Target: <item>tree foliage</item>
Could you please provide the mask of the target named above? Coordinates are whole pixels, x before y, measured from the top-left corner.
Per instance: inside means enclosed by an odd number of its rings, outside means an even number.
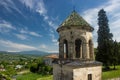
[[[48,74],[52,74],[52,67],[48,65],[47,65],[41,60],[34,60],[36,61],[33,61],[37,63],[33,63],[30,68],[30,71],[34,73],[37,73],[45,75]]]
[[[119,41],[117,46],[118,48],[118,57],[117,55],[118,58],[118,62],[116,63],[120,65],[120,43]]]
[[[111,32],[110,34],[110,31],[108,23],[108,19],[106,15],[106,11],[105,13],[104,9],[101,9],[98,13],[98,22],[99,28],[97,34],[98,32],[98,40],[97,38],[98,45],[97,50],[98,50],[96,55],[96,59],[99,61],[103,62],[103,66],[104,64],[105,68],[109,68],[111,55],[112,53],[112,51],[113,47],[112,49],[113,42],[112,38],[113,36]]]
[[[114,40],[113,48],[113,52],[111,56],[112,56],[111,59],[112,64],[114,65],[114,69],[117,69],[115,67],[118,63],[119,55],[118,57],[119,51],[119,47],[117,42],[115,41]]]
[[[30,68],[30,71],[34,73],[38,70],[37,67],[39,66],[35,63],[33,63]]]

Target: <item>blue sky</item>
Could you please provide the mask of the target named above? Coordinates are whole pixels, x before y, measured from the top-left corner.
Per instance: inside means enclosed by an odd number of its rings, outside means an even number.
[[[120,30],[120,0],[0,0],[0,51],[20,51],[37,50],[49,52],[58,52],[58,44],[57,40],[59,36],[56,30],[59,26],[66,18],[72,11],[74,6],[75,6],[75,10],[95,29],[93,33],[94,46],[96,47],[97,45],[97,32],[98,28],[97,21],[98,16],[97,15],[99,10],[103,8],[107,13],[107,17],[108,15],[110,29],[114,36],[113,39],[119,41],[120,41],[120,36],[119,38]]]

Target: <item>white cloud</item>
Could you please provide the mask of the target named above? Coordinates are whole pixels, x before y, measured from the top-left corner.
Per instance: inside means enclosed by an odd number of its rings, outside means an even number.
[[[49,19],[51,18],[47,15],[47,9],[46,11],[45,5],[43,1],[44,0],[40,0],[42,1],[38,3],[37,10],[36,11],[40,13],[40,15],[44,17],[44,21],[50,26],[50,33],[51,39],[54,44],[57,44],[57,39],[55,39],[54,30],[57,30],[55,29],[59,26],[57,24],[53,23],[52,19],[54,18]],[[58,17],[58,16],[57,15],[57,17]]]
[[[1,22],[0,20],[0,32],[2,33],[6,33],[11,31],[12,30],[16,30],[16,28],[10,23],[6,21],[2,20]]]
[[[43,1],[44,0],[19,0],[31,9],[37,12],[42,16],[43,16],[45,22],[48,23],[49,26],[52,26],[50,27],[56,30],[56,26],[57,27],[59,26],[54,23],[53,22],[51,18],[50,20],[50,18],[47,14],[47,10]]]
[[[52,41],[54,42],[58,42],[56,41],[58,40],[53,38]]]
[[[7,40],[0,40],[0,47],[4,48],[2,50],[2,51],[6,51],[5,49],[7,49],[7,51],[21,51],[34,50],[38,49],[32,46],[23,44],[17,43]]]
[[[15,27],[10,23],[4,20],[0,20],[0,33],[8,33],[13,31],[13,30],[18,32],[19,31],[21,33],[19,34],[13,33],[16,37],[22,40],[26,40],[28,38],[28,34],[29,35],[36,37],[41,37],[43,36],[37,33],[38,32],[29,31],[27,28],[19,30]]]
[[[29,32],[30,35],[38,37],[43,37],[41,35],[35,32]]]
[[[51,39],[51,40],[53,43],[53,44],[57,46],[58,45],[58,41],[55,36],[54,30],[52,29],[50,29],[50,34],[49,35]]]
[[[113,13],[118,10],[119,10],[120,4],[120,0],[109,0],[109,2],[103,6],[103,9],[104,7],[107,12],[112,12]]]
[[[54,45],[57,46],[59,45],[59,42],[55,42]]]
[[[28,29],[21,29],[20,32],[22,34],[26,34],[37,37],[41,37],[43,36],[35,32],[27,30]]]
[[[40,13],[40,14],[44,16],[47,12],[47,9],[46,11],[45,6],[43,0],[39,0],[41,1],[37,3],[36,11]],[[45,15],[45,17],[46,17],[46,16]]]
[[[20,0],[21,2],[31,9],[35,8],[34,7],[34,0]]]
[[[120,22],[120,19],[115,19],[117,20],[112,21],[114,22],[110,21],[113,23],[110,23],[110,27],[111,26],[113,30],[116,30],[120,28],[120,24],[119,26]],[[119,18],[120,18],[120,17],[119,16]]]
[[[40,47],[42,49],[47,49],[47,46],[45,44],[41,44]]]
[[[54,18],[49,19],[51,18],[47,15],[47,8],[46,10],[45,5],[43,1],[44,0],[40,0],[40,3],[39,1],[36,9],[36,10],[39,14],[40,13],[41,16],[43,16],[44,20],[51,28],[57,30],[55,29],[59,26],[51,20]]]
[[[38,46],[39,50],[44,51],[51,53],[56,53],[57,52],[58,54],[58,47],[55,46],[57,45],[52,45],[40,44],[39,48]]]
[[[49,34],[51,37],[51,39],[53,43],[57,43],[57,39],[55,39],[55,35],[53,34]]]
[[[0,28],[5,28],[14,29],[15,31],[15,28],[9,23],[5,21],[2,21],[0,24]]]
[[[50,27],[51,26],[55,31],[57,29],[58,25],[54,23],[52,22],[54,21],[49,20],[47,21]]]
[[[58,48],[55,46],[51,45],[51,47],[49,44],[49,46],[45,44],[40,44],[40,46],[35,47],[33,46],[24,44],[18,43],[13,42],[9,40],[4,40],[0,39],[0,48],[1,46],[0,51],[4,51],[15,52],[23,51],[36,50],[44,51],[49,52],[58,52]]]
[[[29,33],[28,32],[26,29],[22,29],[21,28],[20,33],[25,34]]]
[[[22,1],[22,3],[25,3],[26,5],[27,6],[30,7],[30,9],[32,9],[37,12],[43,17],[43,19],[50,27],[49,29],[50,29],[50,34],[53,34],[51,35],[51,40],[52,40],[52,42],[57,43],[57,40],[55,39],[54,30],[56,30],[58,26],[57,24],[53,22],[53,19],[55,19],[55,18],[51,18],[48,16],[47,10],[44,3],[43,0],[30,0],[30,3],[29,0],[21,0]],[[28,33],[34,36],[36,36],[36,37],[39,36],[40,37],[41,35],[38,34],[33,32],[27,32],[23,30],[23,31],[21,31],[22,33]],[[56,19],[58,19],[58,15]],[[54,21],[56,21],[54,20]],[[52,32],[51,32],[52,31]]]
[[[95,30],[93,34],[94,36],[93,37],[94,39],[95,43],[94,41],[95,46],[97,46],[96,42],[97,40],[96,39],[98,38],[94,38],[95,37],[97,37],[97,33],[98,27],[97,22],[98,24],[97,18],[98,18],[97,14],[98,16],[98,11],[103,8],[107,13],[107,17],[108,15],[110,29],[114,36],[114,39],[117,39],[117,41],[120,41],[119,35],[116,34],[116,32],[119,33],[120,29],[120,25],[119,27],[120,23],[120,7],[119,9],[120,5],[120,0],[107,0],[109,1],[105,3],[100,6],[96,7],[97,8],[92,8],[87,10],[82,13],[83,18],[95,28]]]
[[[40,13],[41,15],[46,17],[47,18],[45,15],[47,13],[47,9],[46,11],[45,6],[43,0],[20,0],[20,1],[32,10],[33,10]]]
[[[22,40],[26,40],[28,37],[28,36],[21,34],[15,34],[16,37]]]
[[[96,25],[97,18],[97,14],[100,9],[101,8],[93,8],[95,9],[90,9],[83,12],[83,15],[84,19],[92,25]],[[89,13],[89,14],[88,15],[88,13]]]
[[[17,8],[13,1],[14,0],[1,0],[0,2],[0,6],[1,4],[7,11],[12,12],[12,9],[16,10],[17,12],[24,16],[21,11]]]

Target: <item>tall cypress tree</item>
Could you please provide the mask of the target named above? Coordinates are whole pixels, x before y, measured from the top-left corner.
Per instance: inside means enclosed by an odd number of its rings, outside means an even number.
[[[110,31],[108,23],[108,19],[106,15],[106,11],[105,13],[104,9],[101,9],[98,13],[98,22],[99,28],[97,34],[98,32],[98,39],[97,40],[98,44],[98,48],[97,46],[98,51],[96,55],[96,59],[99,61],[103,62],[103,65],[106,67],[104,68],[109,68],[110,61],[111,55],[110,55],[112,51],[111,48],[112,50],[112,38],[113,36],[111,32],[110,34]]]

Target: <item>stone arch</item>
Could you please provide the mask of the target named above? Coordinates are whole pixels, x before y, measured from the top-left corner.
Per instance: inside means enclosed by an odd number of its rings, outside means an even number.
[[[64,54],[64,58],[68,58],[68,42],[65,38],[63,41],[63,47],[64,51],[63,49]]]
[[[87,39],[83,36],[79,36],[77,39],[79,38],[82,42],[83,43],[87,43]]]
[[[94,55],[93,50],[93,43],[91,39],[88,41],[89,47],[89,56],[92,60],[93,57],[93,53]]]
[[[82,40],[80,39],[76,39],[75,42],[75,50],[76,56],[74,57],[79,58],[80,58],[82,53]]]

